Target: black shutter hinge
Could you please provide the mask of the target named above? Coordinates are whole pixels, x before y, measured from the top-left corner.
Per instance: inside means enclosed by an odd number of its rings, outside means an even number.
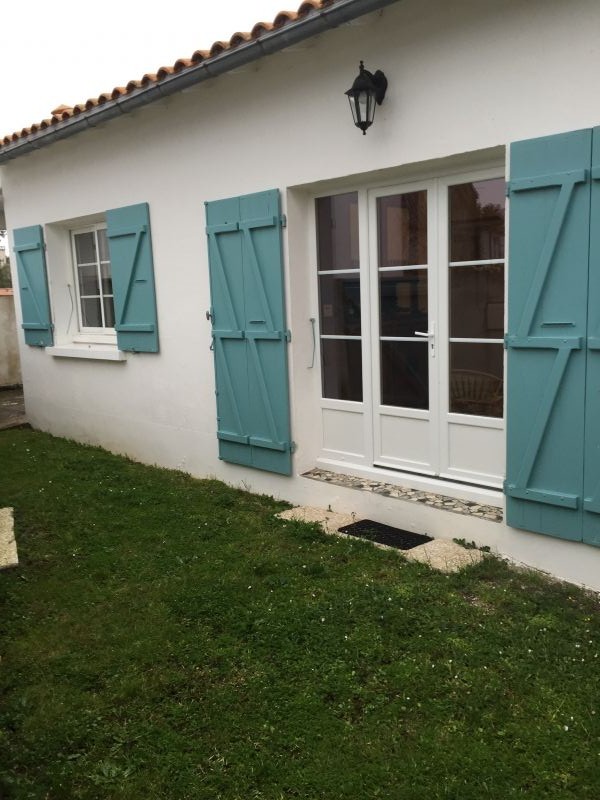
[[[283,228],[287,227],[287,218],[285,214],[282,214],[280,217],[280,224]]]

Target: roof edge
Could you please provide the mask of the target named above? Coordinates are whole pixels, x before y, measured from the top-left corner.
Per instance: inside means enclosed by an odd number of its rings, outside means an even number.
[[[78,133],[167,96],[171,95],[237,68],[256,61],[266,55],[277,52],[325,31],[392,4],[399,0],[340,0],[332,5],[314,11],[275,30],[267,31],[258,38],[238,45],[206,59],[179,72],[168,75],[158,81],[71,117],[0,148],[0,164],[34,151],[60,140],[68,138]]]

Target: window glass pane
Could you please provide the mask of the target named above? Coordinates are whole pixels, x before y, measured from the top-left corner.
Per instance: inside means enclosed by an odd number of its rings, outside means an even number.
[[[103,301],[104,307],[105,322],[105,326],[110,328],[114,327],[114,312],[113,297],[104,297]]]
[[[504,266],[500,264],[450,268],[450,336],[464,338],[502,338],[504,326]]]
[[[421,409],[428,409],[428,344],[426,340],[414,342],[381,342],[381,405],[396,406]]]
[[[383,272],[379,274],[380,282],[380,323],[382,336],[414,336],[415,331],[426,331],[428,324],[428,309],[427,270],[407,270],[399,272]]]
[[[504,233],[505,187],[504,179],[493,179],[449,187],[450,221],[450,261],[472,261],[504,258]]]
[[[77,264],[88,264],[96,262],[96,250],[95,237],[93,232],[76,234],[74,237],[75,242],[76,256]]]
[[[427,263],[427,191],[421,191],[378,198],[377,203],[379,267],[419,265]]]
[[[319,277],[320,313],[321,333],[333,335],[361,335],[360,281],[358,275],[328,275]]]
[[[102,322],[100,302],[100,298],[87,298],[81,300],[82,318],[82,327],[102,327]]]
[[[362,365],[361,340],[335,340],[321,339],[322,376],[323,398],[357,401],[362,401]]]
[[[358,200],[358,194],[355,192],[316,199],[317,237],[317,262],[319,270],[337,270],[359,268]]]
[[[103,294],[112,294],[111,263],[101,263],[100,268],[101,277],[102,283],[102,290]]]
[[[81,295],[99,295],[99,289],[97,273],[97,269],[95,265],[90,266],[78,267],[79,286]]]
[[[450,343],[450,412],[495,417],[503,417],[503,344],[466,343]]]
[[[109,261],[110,259],[106,229],[99,229],[97,232],[99,255],[101,261]]]

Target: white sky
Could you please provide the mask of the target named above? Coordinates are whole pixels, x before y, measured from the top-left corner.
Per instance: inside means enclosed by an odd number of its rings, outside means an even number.
[[[160,66],[173,64],[179,57],[189,57],[197,49],[208,49],[215,40],[228,39],[238,30],[249,31],[257,21],[271,21],[280,10],[297,10],[301,0],[173,0],[105,0],[98,5],[80,0],[12,0],[1,5],[0,21],[0,137],[49,117],[51,110],[61,104],[73,105],[149,72],[155,72]]]

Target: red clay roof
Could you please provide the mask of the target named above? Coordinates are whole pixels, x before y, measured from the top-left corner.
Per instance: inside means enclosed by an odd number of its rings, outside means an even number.
[[[51,117],[0,139],[0,147],[8,145],[28,136],[42,131],[63,121],[79,115],[96,107],[129,94],[141,88],[145,88],[153,84],[158,84],[168,76],[183,71],[224,52],[235,48],[241,44],[258,39],[264,34],[284,27],[306,16],[310,13],[335,4],[336,0],[304,0],[296,12],[280,11],[272,22],[257,22],[250,32],[235,32],[227,42],[221,41],[214,42],[209,50],[197,50],[188,58],[180,58],[171,66],[162,66],[154,73],[145,73],[140,80],[131,80],[124,86],[114,88],[75,106],[60,105],[51,112]]]

